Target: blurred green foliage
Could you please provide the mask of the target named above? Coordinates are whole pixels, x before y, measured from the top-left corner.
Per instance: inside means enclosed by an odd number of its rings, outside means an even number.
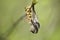
[[[0,0],[0,40],[60,40],[60,0],[38,0],[38,2],[35,6],[35,9],[38,16],[39,21],[41,25],[41,29],[40,27],[38,34],[32,34],[29,30],[30,26],[29,25],[24,19],[20,22],[19,23],[16,27],[17,28],[13,28],[15,29],[8,35],[10,36],[6,36],[8,33],[10,28],[12,27],[13,23],[15,23],[21,16],[25,14],[25,10],[24,12],[26,6],[31,4],[32,0]]]

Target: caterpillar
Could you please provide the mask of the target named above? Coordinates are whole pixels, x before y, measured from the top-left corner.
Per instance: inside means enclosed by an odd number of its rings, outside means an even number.
[[[32,3],[32,5],[30,5],[25,8],[26,16],[28,21],[31,26],[30,31],[33,33],[38,33],[38,29],[40,28],[40,23],[38,21],[35,10],[34,5],[36,4]]]

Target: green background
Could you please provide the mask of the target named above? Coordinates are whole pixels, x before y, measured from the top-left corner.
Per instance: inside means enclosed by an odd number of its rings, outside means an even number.
[[[32,0],[0,0],[0,40],[60,40],[60,0],[38,0],[38,2],[35,6],[35,8],[38,18],[39,22],[41,26],[38,33],[36,34],[32,34],[29,30],[30,26],[29,26],[28,22],[24,21],[26,20],[24,19],[21,21],[19,23],[14,29],[15,30],[11,30],[13,31],[7,36],[6,36],[8,33],[10,28],[12,27],[13,23],[17,21],[21,16],[25,14],[25,8],[27,5],[31,5]]]

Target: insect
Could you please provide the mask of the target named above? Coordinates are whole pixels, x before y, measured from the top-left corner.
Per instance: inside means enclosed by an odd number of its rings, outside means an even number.
[[[38,29],[40,28],[40,23],[38,21],[37,17],[34,6],[36,4],[32,3],[32,5],[30,5],[25,8],[26,16],[28,21],[31,26],[30,31],[33,33],[38,33]]]

